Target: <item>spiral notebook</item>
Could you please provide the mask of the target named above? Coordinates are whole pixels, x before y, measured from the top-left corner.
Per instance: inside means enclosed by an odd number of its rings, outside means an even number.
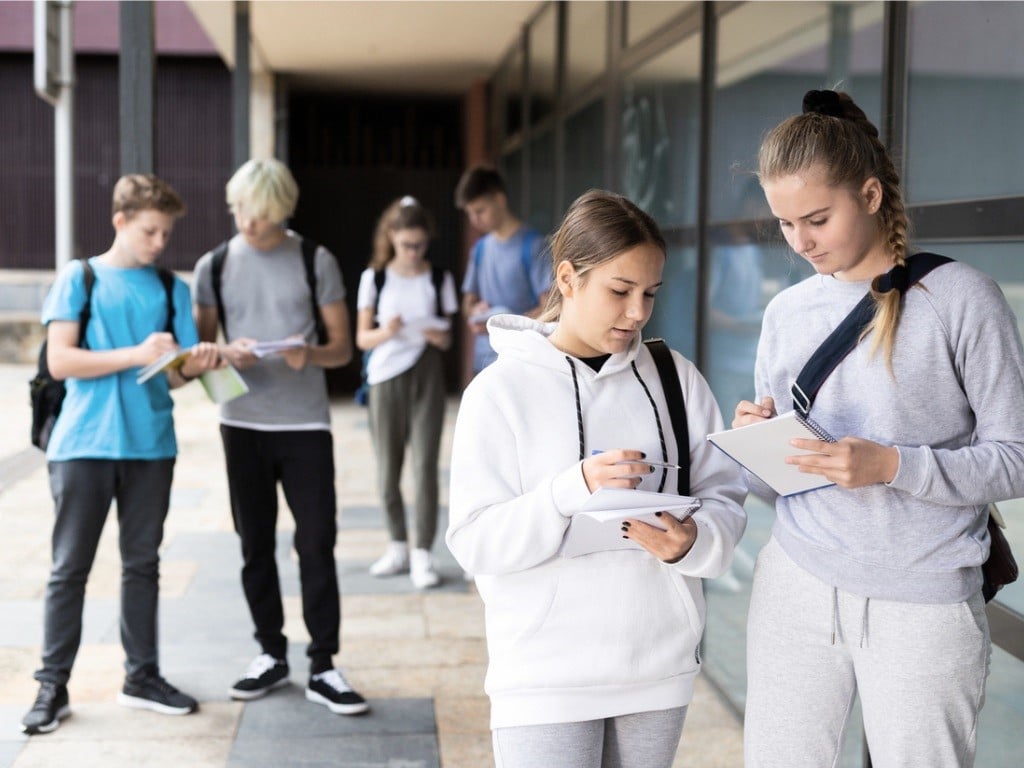
[[[835,438],[814,421],[792,411],[767,420],[725,431],[709,434],[707,439],[782,496],[788,496],[828,486],[835,484],[820,475],[800,472],[796,466],[785,463],[785,456],[813,453],[792,447],[789,441],[793,438],[815,438],[830,442],[836,442]]]

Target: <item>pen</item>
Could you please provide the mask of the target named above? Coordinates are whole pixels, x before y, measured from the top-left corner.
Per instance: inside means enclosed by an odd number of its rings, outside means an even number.
[[[660,468],[675,469],[677,470],[682,468],[680,465],[666,462],[662,462],[644,458],[645,459],[629,460],[616,463],[645,463],[654,467]],[[592,455],[596,455],[602,453],[603,451],[599,449],[592,450]]]

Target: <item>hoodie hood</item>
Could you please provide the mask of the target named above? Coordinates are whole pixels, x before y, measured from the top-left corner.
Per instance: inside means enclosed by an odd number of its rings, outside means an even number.
[[[554,369],[566,374],[570,373],[565,363],[567,354],[555,347],[548,338],[558,326],[557,322],[544,323],[521,315],[502,314],[488,319],[487,326],[491,344],[501,359],[506,358],[516,359],[528,364]],[[597,373],[596,378],[611,375],[629,367],[638,354],[641,344],[641,334],[637,333],[627,349],[622,352],[613,354]]]

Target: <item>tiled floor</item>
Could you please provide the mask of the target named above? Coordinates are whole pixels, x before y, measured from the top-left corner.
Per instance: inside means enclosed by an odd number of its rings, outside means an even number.
[[[203,768],[275,766],[332,766],[336,768],[480,768],[491,765],[487,700],[481,687],[486,663],[481,602],[439,541],[435,549],[446,582],[435,591],[415,592],[405,577],[377,580],[365,571],[387,541],[373,486],[373,463],[363,410],[347,400],[334,403],[333,414],[340,513],[337,558],[343,596],[342,651],[336,658],[356,687],[371,701],[372,713],[361,717],[340,717],[304,700],[306,631],[301,618],[295,562],[290,549],[291,523],[284,501],[278,533],[292,684],[264,699],[244,704],[229,700],[226,690],[257,651],[238,579],[240,556],[230,521],[215,410],[196,385],[175,393],[179,453],[161,572],[161,668],[170,681],[201,700],[201,712],[185,718],[123,709],[113,703],[123,676],[117,619],[119,567],[114,516],[105,530],[88,586],[83,643],[69,688],[74,715],[53,734],[28,738],[21,735],[18,723],[36,693],[31,674],[38,664],[43,592],[48,573],[51,506],[42,456],[28,445],[27,366],[0,366],[0,404],[5,415],[0,448],[0,721],[0,768],[163,766]],[[675,765],[693,768],[731,768],[742,764],[738,722],[705,681],[700,680]],[[451,403],[444,445],[448,446],[455,405]]]

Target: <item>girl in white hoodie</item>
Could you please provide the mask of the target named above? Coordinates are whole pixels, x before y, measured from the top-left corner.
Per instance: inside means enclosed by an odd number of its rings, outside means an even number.
[[[490,698],[495,759],[501,768],[548,766],[594,768],[671,766],[700,664],[699,649],[705,610],[700,579],[724,573],[743,530],[745,486],[735,464],[705,441],[705,434],[722,428],[719,410],[710,389],[694,365],[673,351],[689,421],[690,494],[704,500],[699,512],[682,522],[663,514],[666,531],[630,519],[622,532],[643,548],[602,551],[567,559],[558,551],[573,516],[599,487],[676,490],[674,470],[655,469],[643,459],[677,462],[675,437],[654,360],[640,338],[662,280],[667,249],[655,221],[623,197],[594,189],[573,203],[553,240],[554,288],[541,321],[506,314],[492,318],[487,327],[499,359],[476,377],[464,393],[456,423],[451,468],[449,549],[475,580],[484,602],[490,663],[485,686]]]

